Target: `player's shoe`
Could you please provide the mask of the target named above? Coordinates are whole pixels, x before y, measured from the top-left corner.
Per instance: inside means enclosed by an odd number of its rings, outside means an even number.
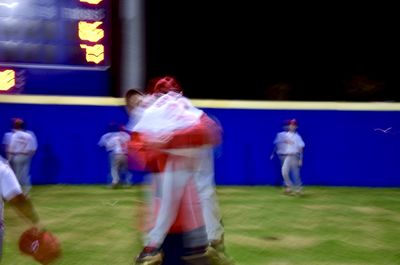
[[[202,247],[198,247],[187,249],[186,248],[185,253],[182,257],[182,261],[183,260],[185,265],[212,265],[209,258],[206,254],[206,246],[200,246]]]
[[[303,196],[304,194],[303,190],[301,189],[299,189],[295,191],[295,195],[298,196]]]
[[[111,189],[117,189],[119,187],[119,183],[111,183],[108,187]]]
[[[135,265],[160,265],[162,262],[162,254],[159,249],[152,247],[145,247],[140,254],[136,257],[135,261]]]
[[[293,189],[288,188],[290,187],[285,187],[283,193],[286,195],[294,195],[295,193],[291,190]]]
[[[225,249],[224,243],[222,241],[220,242],[214,242],[210,244],[209,245],[206,250],[206,255],[211,263],[211,265],[233,265],[235,264],[233,260],[226,254]]]

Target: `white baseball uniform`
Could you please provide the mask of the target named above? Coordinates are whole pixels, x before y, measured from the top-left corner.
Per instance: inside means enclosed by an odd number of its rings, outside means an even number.
[[[3,234],[4,236],[3,209],[4,205],[3,200],[7,201],[22,193],[21,186],[20,186],[16,177],[13,171],[8,163],[5,159],[0,156],[0,194],[1,198],[0,205],[0,259],[2,255]]]
[[[6,153],[11,139],[11,137],[13,133],[12,131],[10,132],[6,132],[3,137],[2,143],[5,148],[4,152],[5,151]]]
[[[37,142],[36,137],[34,133],[30,131],[14,130],[11,136],[7,151],[9,161],[12,168],[25,194],[27,194],[31,188],[30,173],[30,165],[33,154],[37,151]]]
[[[305,144],[301,136],[297,132],[287,131],[282,132],[278,133],[273,143],[276,145],[276,152],[280,158],[282,167],[281,168],[281,172],[286,186],[289,191],[300,192],[302,188],[302,184],[300,176],[300,162],[302,159],[302,154]]]
[[[109,152],[110,172],[112,179],[112,184],[115,185],[120,183],[120,176],[125,175],[125,181],[127,185],[131,185],[131,174],[128,169],[127,144],[130,139],[130,135],[122,130],[118,132],[110,132],[103,135],[99,141],[98,145],[104,147]]]

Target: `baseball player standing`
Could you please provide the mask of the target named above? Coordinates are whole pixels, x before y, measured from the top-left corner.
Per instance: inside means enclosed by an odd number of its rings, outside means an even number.
[[[19,118],[15,118],[13,124],[13,132],[9,139],[9,143],[7,149],[7,157],[14,172],[23,190],[24,194],[28,194],[29,190],[31,189],[30,172],[30,168],[31,160],[37,149],[37,142],[36,137],[33,132],[25,130],[25,124],[23,120]]]
[[[98,145],[105,148],[109,153],[110,172],[112,179],[111,187],[116,188],[120,183],[120,176],[125,175],[125,181],[126,185],[131,185],[131,174],[128,169],[127,143],[130,139],[130,135],[119,127],[118,124],[111,123],[109,129],[110,131],[103,135],[99,141]]]
[[[301,194],[302,188],[302,182],[300,176],[300,168],[303,163],[303,151],[305,144],[301,136],[298,134],[297,129],[298,125],[296,119],[292,119],[287,121],[285,125],[285,130],[277,134],[274,143],[275,147],[274,152],[279,156],[281,163],[281,173],[283,177],[284,181],[285,188],[284,192],[287,194]],[[273,159],[273,153],[270,158]]]

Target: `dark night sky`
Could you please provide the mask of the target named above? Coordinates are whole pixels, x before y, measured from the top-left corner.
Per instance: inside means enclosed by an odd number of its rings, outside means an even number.
[[[399,22],[394,13],[395,9],[389,6],[334,6],[310,4],[287,5],[266,4],[261,1],[242,1],[242,4],[222,1],[184,1],[148,0],[146,6],[147,78],[168,74],[175,75],[183,85],[186,95],[193,98],[241,99],[334,100],[399,100],[395,92],[399,86],[397,75],[400,47],[397,38]],[[286,94],[280,96],[274,91],[278,87],[290,88]],[[368,91],[358,91],[353,88],[367,88]]]

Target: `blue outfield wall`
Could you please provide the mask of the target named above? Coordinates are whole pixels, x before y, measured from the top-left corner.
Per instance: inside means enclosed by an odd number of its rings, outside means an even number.
[[[400,108],[396,104],[376,110],[373,104],[371,110],[366,104],[362,109],[350,107],[345,103],[339,103],[333,108],[321,109],[312,104],[299,104],[286,102],[281,104],[264,102],[260,107],[238,107],[229,103],[222,107],[217,104],[211,104],[207,101],[193,100],[195,104],[211,115],[219,120],[224,130],[223,143],[216,151],[216,184],[221,185],[281,185],[280,164],[277,158],[269,159],[272,150],[274,137],[282,128],[282,120],[296,118],[299,122],[298,130],[306,144],[304,155],[304,165],[301,171],[302,179],[305,185],[390,187],[400,187],[400,176],[399,172],[400,158]],[[10,130],[10,118],[21,117],[26,121],[28,129],[34,131],[38,140],[39,148],[33,159],[31,169],[32,183],[37,184],[103,184],[108,182],[109,167],[107,154],[97,143],[111,121],[125,124],[128,118],[122,105],[122,100],[115,99],[108,103],[96,105],[96,101],[89,98],[85,99],[85,103],[75,103],[61,104],[58,99],[55,104],[50,103],[36,104],[35,99],[16,103],[7,96],[0,96],[0,135]],[[245,104],[252,106],[251,101]]]

